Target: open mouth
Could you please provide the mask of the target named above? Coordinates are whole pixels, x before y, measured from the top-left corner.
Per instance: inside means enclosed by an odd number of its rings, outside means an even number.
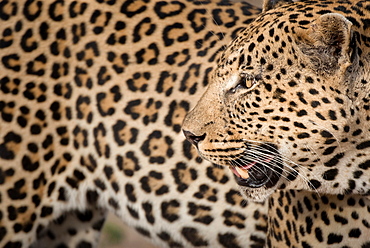
[[[274,187],[280,178],[283,166],[276,146],[272,144],[264,144],[259,146],[249,149],[244,155],[237,159],[232,161],[230,166],[230,170],[234,173],[235,178],[237,182],[240,186],[244,186],[252,188],[258,188],[264,186],[268,188]]]

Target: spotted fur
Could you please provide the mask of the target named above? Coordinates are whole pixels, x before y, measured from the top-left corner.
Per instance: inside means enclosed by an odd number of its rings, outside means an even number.
[[[262,201],[270,196],[268,247],[369,247],[368,236],[370,232],[367,221],[369,204],[368,200],[370,177],[368,171],[370,162],[369,111],[370,27],[370,6],[368,1],[345,1],[264,1],[264,12],[229,44],[212,75],[210,84],[194,109],[186,116],[183,126],[184,134],[197,149],[202,157],[216,164],[229,167],[234,173],[242,194],[247,199]]]
[[[0,0],[0,225],[0,247],[52,247],[95,247],[107,212],[112,212],[156,244],[165,247],[241,247],[245,246],[262,247],[265,243],[267,219],[265,205],[246,202],[238,195],[230,173],[203,161],[183,138],[180,132],[180,126],[185,115],[208,83],[208,77],[221,50],[258,13],[258,9],[246,3],[231,4],[226,1],[115,1],[90,1],[76,0],[34,1]]]

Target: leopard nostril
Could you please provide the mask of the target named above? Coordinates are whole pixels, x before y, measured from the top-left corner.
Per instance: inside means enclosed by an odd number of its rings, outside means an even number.
[[[183,130],[183,132],[187,140],[191,143],[197,147],[199,142],[205,139],[206,135],[205,132],[203,135],[199,136],[197,136],[193,133],[189,131]]]

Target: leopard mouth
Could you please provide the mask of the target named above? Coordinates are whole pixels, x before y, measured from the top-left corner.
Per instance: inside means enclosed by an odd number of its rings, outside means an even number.
[[[276,185],[280,178],[282,173],[283,165],[281,161],[280,155],[278,154],[276,146],[271,144],[264,144],[256,148],[256,147],[245,152],[242,156],[237,159],[230,162],[231,165],[229,166],[230,170],[234,173],[234,176],[238,185],[247,187],[252,188],[259,188],[263,186],[267,188],[271,188]]]

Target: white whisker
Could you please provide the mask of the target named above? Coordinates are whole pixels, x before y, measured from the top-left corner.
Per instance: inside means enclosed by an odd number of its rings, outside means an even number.
[[[258,162],[264,165],[274,172],[279,174],[289,182],[288,175],[292,173],[296,173],[304,182],[306,182],[308,187],[315,190],[317,194],[319,194],[309,179],[303,174],[299,171],[302,170],[306,171],[309,173],[311,172],[305,167],[299,164],[280,154],[277,148],[273,146],[263,142],[257,141],[251,141],[255,143],[262,144],[270,149],[267,149],[260,145],[253,144],[248,141],[247,144],[248,148],[240,148],[248,155],[245,155],[241,158],[239,158],[240,161],[244,161],[250,163],[254,161]],[[279,172],[274,169],[274,165],[272,161],[267,163],[266,164],[265,159],[270,156],[273,155],[272,152],[279,156],[279,158],[287,169],[283,168],[283,172]],[[265,174],[260,168],[256,168],[261,172]]]
[[[336,138],[335,134],[325,127],[311,120],[309,120],[310,124],[311,122],[312,124],[317,126],[321,129],[326,131],[333,136],[337,143],[341,153],[344,153],[344,151],[341,145],[341,143],[337,137]]]
[[[209,15],[214,23],[215,24],[217,24],[217,26],[224,40],[225,36],[224,34],[221,30],[221,28],[219,28],[219,26],[213,16],[209,11],[207,8],[203,8],[206,10],[206,14]],[[215,32],[211,31],[210,31],[214,36],[218,37],[218,36]],[[223,44],[223,48],[226,48],[227,47],[226,43],[224,46]],[[202,5],[204,4],[200,1],[198,2]],[[201,25],[205,28],[207,27],[205,25]],[[221,41],[220,39],[217,40]]]

